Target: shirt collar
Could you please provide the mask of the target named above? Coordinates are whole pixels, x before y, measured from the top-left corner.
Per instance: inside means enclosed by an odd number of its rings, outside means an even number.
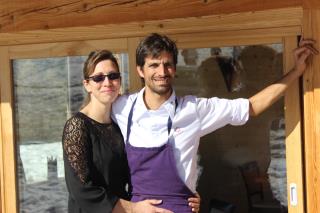
[[[176,102],[175,104],[176,96],[174,89],[171,95],[168,99],[168,100],[163,103],[158,110],[160,110],[164,109],[168,113],[172,120],[173,120],[175,114],[176,108]],[[137,96],[137,99],[136,104],[139,108],[139,109],[134,111],[134,114],[136,114],[136,112],[141,115],[148,112],[148,110],[145,104],[143,99],[143,95],[145,90],[145,88],[142,88],[139,92]]]

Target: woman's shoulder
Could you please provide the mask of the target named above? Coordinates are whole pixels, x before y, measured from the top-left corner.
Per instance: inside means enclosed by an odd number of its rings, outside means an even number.
[[[65,124],[65,129],[68,128],[72,128],[73,130],[77,129],[80,130],[78,129],[83,129],[85,126],[86,121],[86,117],[80,112],[77,112],[68,119]]]

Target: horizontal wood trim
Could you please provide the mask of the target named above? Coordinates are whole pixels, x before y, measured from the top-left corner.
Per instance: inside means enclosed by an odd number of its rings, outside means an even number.
[[[12,81],[10,71],[10,61],[8,56],[8,52],[7,48],[1,47],[0,52],[1,76],[0,81],[1,101],[0,105],[1,121],[1,142],[2,150],[4,155],[1,155],[2,161],[3,162],[1,170],[4,172],[1,178],[4,178],[0,181],[4,184],[3,193],[4,213],[10,212],[15,213],[17,212],[16,200],[17,200],[16,178],[15,153],[14,133],[13,126],[13,111],[12,95],[11,91]]]
[[[320,1],[318,0],[303,0],[303,8],[306,9],[320,9]]]
[[[241,12],[258,11],[291,7],[298,7],[302,5],[302,0],[270,0],[266,1],[256,0],[183,0],[176,1],[160,0],[141,0],[137,1],[109,0],[76,1],[68,0],[60,0],[56,1],[48,0],[30,0],[26,1],[16,0],[2,0],[0,6],[1,15],[0,24],[0,32],[14,32],[30,30],[38,30],[62,28],[66,27],[117,24],[132,22],[138,22],[156,20],[181,18],[233,13]]]
[[[169,34],[177,34],[203,32],[216,32],[223,31],[246,30],[269,28],[278,28],[281,33],[282,28],[287,29],[291,27],[297,27],[301,26],[302,18],[302,8],[297,7],[295,8],[289,8],[263,11],[253,12],[236,13],[223,15],[217,15],[193,18],[170,19],[155,21],[133,22],[122,24],[115,24],[86,27],[76,27],[60,29],[41,30],[31,31],[26,31],[14,33],[0,33],[0,45],[12,45],[23,44],[44,43],[55,42],[78,41],[92,39],[122,38],[143,36],[152,32],[157,32]]]
[[[225,46],[247,45],[264,44],[283,43],[283,37],[290,36],[294,36],[301,35],[301,26],[295,26],[293,27],[272,28],[266,29],[242,30],[233,31],[215,32],[207,33],[209,32],[202,33],[186,34],[182,34],[172,35],[172,38],[176,40],[177,43],[180,48],[197,48],[206,47],[213,44],[220,47]],[[198,38],[196,42],[194,38]]]
[[[64,42],[57,43],[35,44],[12,46],[9,47],[9,59],[28,58],[39,58],[50,57],[71,56],[84,55],[84,56],[88,55],[90,51],[100,49],[107,49],[113,52],[127,52],[127,39],[124,38],[120,39],[95,40],[86,41]]]

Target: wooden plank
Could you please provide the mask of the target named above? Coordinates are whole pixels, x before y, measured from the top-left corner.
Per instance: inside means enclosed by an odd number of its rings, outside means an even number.
[[[301,35],[301,27],[284,27],[280,29],[278,28],[261,29],[247,30],[227,31],[221,32],[210,32],[186,34],[179,34],[170,36],[177,41],[178,46],[183,46],[183,48],[195,48],[208,47],[208,43],[212,43],[219,47],[228,46],[264,44],[282,43],[282,37],[289,36],[294,36]],[[196,42],[194,38],[197,38]]]
[[[308,9],[320,9],[320,1],[318,0],[302,0],[303,4],[303,8]]]
[[[2,0],[0,6],[1,15],[0,24],[0,32],[14,32],[31,30],[63,28],[67,27],[114,24],[119,24],[129,22],[138,22],[156,20],[192,17],[252,11],[258,11],[291,7],[298,7],[302,5],[301,0],[270,0],[266,1],[256,0],[230,0],[226,1],[214,0],[146,0],[133,1],[113,0],[71,1],[73,0],[59,0],[55,1],[49,0],[30,0],[26,1],[16,0]]]
[[[3,163],[3,169],[2,167],[3,175],[4,193],[2,198],[4,206],[4,213],[12,212],[13,213],[17,212],[16,199],[17,201],[16,173],[15,144],[14,140],[13,117],[13,110],[12,87],[12,78],[10,70],[10,61],[8,55],[8,48],[4,47],[0,47],[0,52],[1,76],[0,80],[1,102],[0,108],[1,112],[1,132],[2,136],[1,140],[2,150],[4,154],[1,156]]]
[[[99,49],[103,48],[115,52],[127,52],[127,39],[121,38],[123,39],[92,40],[88,41],[62,42],[58,43],[37,44],[13,46],[9,47],[9,57],[13,59],[26,58],[37,58],[67,56],[88,55],[90,51]]]
[[[136,56],[136,49],[140,40],[141,39],[137,37],[135,38],[129,38],[128,41],[128,45],[129,63],[129,91],[130,93],[139,91],[142,87],[142,83],[140,77],[137,72],[136,67],[136,60],[135,62]]]
[[[287,183],[288,205],[288,211],[291,213],[304,213],[304,190],[303,173],[302,138],[301,133],[302,129],[301,124],[300,98],[299,87],[299,82],[297,79],[288,89],[285,94],[285,112],[286,134],[286,154],[287,176]],[[298,37],[294,36],[284,38],[284,68],[285,72],[289,71],[294,65],[294,61],[292,52],[297,46],[297,38]],[[298,202],[296,206],[290,205],[290,184],[293,183],[297,185],[297,194]]]
[[[306,170],[306,187],[307,213],[313,213],[320,212],[320,181],[319,183],[320,175],[320,126],[320,63],[319,56],[315,56],[306,73],[303,80],[304,86],[304,124],[305,146],[305,152],[306,160],[305,158]],[[307,38],[313,38],[317,40],[316,46],[319,48],[320,34],[320,9],[312,10],[304,10],[303,31],[303,36]]]
[[[0,106],[0,213],[3,212],[4,212],[4,193],[5,186],[4,183],[4,169],[3,158],[4,154],[3,149],[2,130],[1,115],[1,104]],[[1,93],[1,86],[0,88],[0,95]],[[1,101],[1,96],[0,99]]]
[[[177,34],[203,32],[215,32],[241,30],[248,30],[268,28],[278,28],[280,33],[282,32],[282,28],[285,32],[292,27],[297,27],[301,26],[302,20],[302,8],[289,8],[263,11],[236,13],[231,14],[206,16],[195,18],[190,18],[170,19],[154,21],[134,22],[119,24],[102,25],[87,27],[74,27],[62,29],[39,30],[33,31],[28,31],[12,33],[0,33],[0,45],[12,45],[23,44],[44,43],[55,42],[78,41],[95,39],[118,38],[136,37],[143,36],[152,32],[157,32],[169,34]]]

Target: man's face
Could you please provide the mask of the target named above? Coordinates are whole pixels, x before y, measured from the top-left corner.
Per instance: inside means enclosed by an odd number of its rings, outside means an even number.
[[[172,87],[172,83],[175,75],[175,64],[174,64],[172,55],[166,52],[162,52],[158,58],[153,58],[150,56],[146,57],[144,66],[142,68],[138,66],[138,72],[140,76],[141,77],[145,79],[146,92],[151,92],[155,93],[159,95],[163,95],[167,96],[167,95],[171,94]]]

